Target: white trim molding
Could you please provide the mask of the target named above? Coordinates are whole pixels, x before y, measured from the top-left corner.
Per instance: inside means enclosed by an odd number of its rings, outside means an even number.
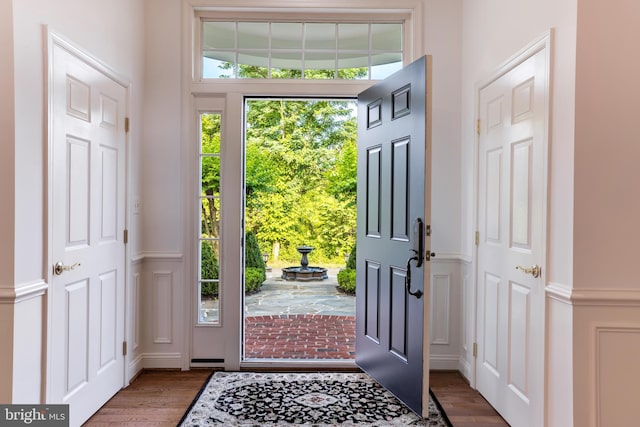
[[[561,283],[550,282],[545,289],[547,297],[568,304],[576,306],[595,307],[640,307],[640,289],[576,289]]]
[[[574,288],[571,293],[571,300],[573,305],[579,306],[583,306],[636,307],[640,307],[640,289],[576,289]]]
[[[546,296],[550,298],[564,303],[571,304],[572,287],[561,283],[549,282],[545,289]]]
[[[44,279],[40,279],[35,281],[19,285],[14,288],[0,288],[0,304],[15,304],[34,298],[40,297],[45,295],[48,289],[48,285]]]

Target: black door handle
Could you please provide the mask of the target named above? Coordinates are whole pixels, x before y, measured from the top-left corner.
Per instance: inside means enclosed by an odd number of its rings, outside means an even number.
[[[413,291],[411,289],[411,261],[416,261],[417,265],[419,261],[419,257],[417,254],[407,260],[407,272],[405,278],[405,284],[407,291],[410,295],[414,296],[419,299],[420,299],[423,293],[420,289]],[[412,251],[416,252],[415,250]]]

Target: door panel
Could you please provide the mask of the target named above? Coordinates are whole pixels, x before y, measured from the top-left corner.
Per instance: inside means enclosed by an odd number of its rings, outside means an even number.
[[[427,412],[428,386],[428,306],[423,295],[429,295],[428,266],[413,250],[419,247],[429,247],[428,237],[412,230],[418,219],[428,225],[430,218],[430,142],[428,138],[428,103],[427,82],[428,62],[426,56],[362,93],[358,98],[358,200],[356,323],[356,363],[416,412],[423,415]],[[421,291],[414,295],[409,294],[408,288]]]
[[[51,199],[51,255],[54,263],[60,262],[65,268],[52,275],[49,307],[50,319],[48,360],[49,368],[48,402],[70,404],[70,425],[80,425],[124,385],[124,357],[121,350],[124,337],[124,299],[125,255],[123,238],[125,222],[125,133],[126,89],[84,59],[54,42],[51,53],[50,119],[51,127],[52,188]]]
[[[544,263],[544,218],[546,204],[543,198],[545,182],[544,167],[546,72],[546,53],[542,49],[480,90],[480,116],[481,130],[479,139],[478,228],[480,235],[478,250],[478,341],[477,388],[512,426],[533,426],[542,425],[544,362],[544,281],[531,269]]]

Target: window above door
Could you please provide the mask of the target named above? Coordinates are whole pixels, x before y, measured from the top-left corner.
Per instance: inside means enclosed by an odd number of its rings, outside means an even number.
[[[314,15],[305,21],[285,14],[274,19],[269,16],[259,20],[254,14],[250,19],[240,19],[231,15],[210,14],[200,13],[195,36],[197,51],[195,69],[202,82],[223,79],[295,79],[318,80],[380,80],[401,69],[407,58],[405,51],[405,19],[403,15],[381,15],[374,17],[361,15],[341,16]]]

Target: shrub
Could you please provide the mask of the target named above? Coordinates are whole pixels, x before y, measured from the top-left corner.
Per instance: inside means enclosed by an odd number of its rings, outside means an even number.
[[[257,292],[260,288],[264,280],[263,276],[265,275],[264,271],[258,268],[250,267],[245,267],[245,293],[249,294],[252,293]]]
[[[201,279],[219,279],[219,264],[215,253],[209,241],[201,241]],[[207,282],[201,284],[201,295],[203,296],[218,297],[219,288],[218,287],[218,282]]]
[[[245,240],[245,293],[250,293],[258,291],[263,283],[266,279],[266,268],[256,236],[253,232],[249,231],[246,235]]]
[[[356,270],[356,246],[355,243],[349,255],[349,257],[346,266],[347,269],[351,269]]]
[[[346,293],[355,294],[356,290],[356,269],[344,269],[339,271],[337,276],[338,284],[339,288]]]

